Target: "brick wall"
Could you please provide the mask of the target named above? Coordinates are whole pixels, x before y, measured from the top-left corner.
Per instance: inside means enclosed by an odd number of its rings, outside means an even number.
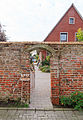
[[[32,93],[35,87],[35,72],[36,71],[32,70],[30,72],[30,93]]]
[[[65,44],[61,43],[63,44],[55,45],[50,45],[53,47],[57,50],[59,50],[55,53],[55,57],[53,58],[51,58],[51,91],[52,103],[55,104],[59,104],[59,98],[61,95],[65,95],[66,96],[71,94],[69,93],[76,91],[76,90],[79,91],[83,92],[83,44],[74,43],[73,45],[73,43]]]
[[[81,45],[77,46],[79,45],[72,45],[70,46],[65,46],[64,50],[61,52],[60,61],[60,94],[63,95],[69,95],[70,93],[75,91],[76,90],[80,91],[79,90],[83,92],[83,46]]]
[[[20,65],[20,58],[19,51],[18,49],[13,47],[12,45],[10,48],[10,45],[4,44],[0,44],[0,98],[3,99],[7,99],[9,96],[12,100],[13,96],[14,98],[18,95],[20,98],[20,94],[19,94],[21,90],[21,86],[20,88],[21,83],[20,79],[21,75],[20,73],[20,69],[18,65]],[[18,91],[18,94],[16,94],[16,91]],[[18,81],[19,79],[19,83]]]
[[[38,46],[43,48],[43,45],[45,45],[46,50],[52,51],[51,52],[52,54],[50,62],[51,64],[51,99],[53,104],[59,104],[59,97],[62,95],[68,95],[72,92],[76,90],[82,91],[83,93],[83,43],[50,43],[26,42],[20,42],[18,43],[0,43],[0,100],[7,100],[8,98],[12,99],[16,99],[21,98],[21,100],[25,102],[29,102],[30,100],[30,59],[29,52],[34,49],[32,49],[34,45]]]
[[[25,101],[29,100],[30,94],[30,77],[29,60],[29,53],[24,52],[23,47],[23,45],[21,45],[13,43],[0,43],[0,100],[14,99],[18,99],[19,97],[22,101],[27,102]]]

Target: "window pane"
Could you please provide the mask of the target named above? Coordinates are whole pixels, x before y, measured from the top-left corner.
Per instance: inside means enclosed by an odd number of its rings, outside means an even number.
[[[70,18],[70,19],[69,23],[72,24],[74,24],[74,18]]]
[[[61,36],[61,40],[66,40],[66,34],[62,35]]]
[[[66,42],[67,40],[67,33],[61,33],[61,37],[60,35],[61,42]]]

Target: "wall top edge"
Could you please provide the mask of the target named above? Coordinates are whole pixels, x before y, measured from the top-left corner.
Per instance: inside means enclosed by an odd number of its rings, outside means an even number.
[[[26,41],[28,42],[0,42],[0,46],[2,44],[11,44],[9,45],[14,44],[25,44],[29,45],[32,44],[30,45],[39,44],[54,45],[83,45],[83,42],[32,42]]]

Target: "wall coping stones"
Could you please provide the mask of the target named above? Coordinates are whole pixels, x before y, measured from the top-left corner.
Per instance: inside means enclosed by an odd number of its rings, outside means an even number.
[[[27,45],[31,44],[29,45],[40,44],[46,44],[51,45],[49,44],[60,45],[83,45],[83,42],[36,42],[38,41],[33,42],[32,40],[32,42],[26,41],[28,42],[24,41],[26,42],[0,42],[0,46],[2,44],[10,44],[8,45],[15,44],[20,44],[18,45],[23,44]]]

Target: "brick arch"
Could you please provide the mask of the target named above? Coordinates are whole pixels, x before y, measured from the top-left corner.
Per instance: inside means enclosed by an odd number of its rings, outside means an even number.
[[[31,51],[39,49],[39,48],[49,51],[53,57],[55,56],[55,52],[56,52],[53,48],[48,45],[42,44],[35,44],[37,45],[32,45],[24,51],[32,52]]]

